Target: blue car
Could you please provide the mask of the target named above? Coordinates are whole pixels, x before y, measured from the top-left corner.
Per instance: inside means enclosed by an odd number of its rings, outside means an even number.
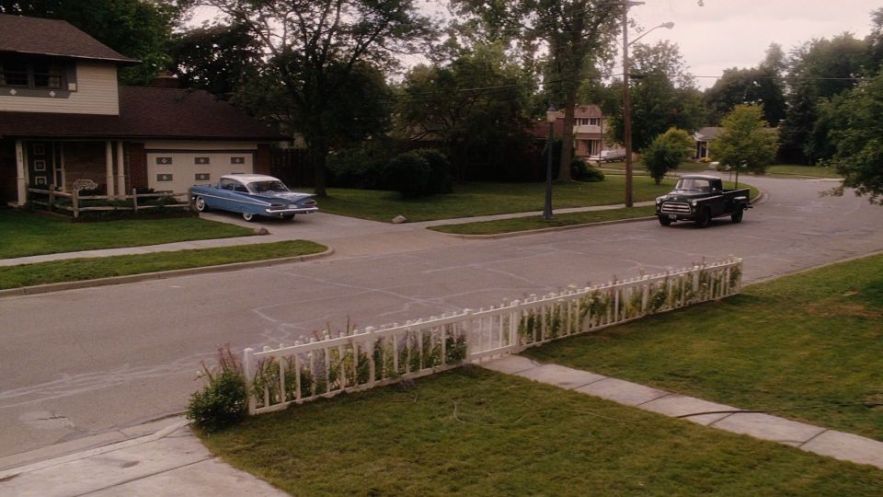
[[[312,194],[292,192],[278,179],[271,176],[255,174],[232,174],[221,177],[217,185],[197,185],[190,189],[191,201],[196,211],[203,212],[209,209],[222,210],[241,214],[243,219],[250,222],[257,216],[291,220],[298,214],[309,214],[319,211]]]

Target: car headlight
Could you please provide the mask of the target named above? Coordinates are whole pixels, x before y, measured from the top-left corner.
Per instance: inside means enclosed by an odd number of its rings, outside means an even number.
[[[690,200],[690,204],[692,207],[696,207],[697,203],[697,201],[696,200],[692,200],[691,202]]]

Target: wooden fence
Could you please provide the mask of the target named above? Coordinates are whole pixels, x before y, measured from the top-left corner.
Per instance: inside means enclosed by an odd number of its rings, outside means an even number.
[[[28,188],[28,204],[45,208],[50,211],[54,210],[71,212],[74,218],[78,218],[82,212],[117,211],[129,211],[136,212],[144,210],[162,208],[190,209],[190,193],[159,192],[138,194],[134,188],[130,195],[109,196],[105,195],[81,195],[79,190],[75,189],[70,193],[56,191],[54,185],[49,185],[49,189]]]
[[[435,373],[459,366],[466,362],[476,362],[510,354],[560,338],[593,331],[650,315],[737,294],[741,287],[742,260],[734,258],[718,263],[697,265],[685,269],[640,277],[508,302],[487,309],[465,310],[440,316],[361,330],[350,330],[331,337],[326,330],[323,337],[277,349],[266,347],[260,352],[247,347],[243,353],[243,369],[249,389],[249,413],[256,414],[280,410],[293,403],[301,403],[346,392],[362,390]]]

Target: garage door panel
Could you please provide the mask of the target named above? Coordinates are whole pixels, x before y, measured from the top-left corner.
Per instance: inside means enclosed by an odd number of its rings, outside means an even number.
[[[176,193],[186,192],[192,185],[215,183],[222,175],[234,173],[253,173],[253,151],[219,152],[197,151],[147,151],[148,186],[156,191],[172,191]]]

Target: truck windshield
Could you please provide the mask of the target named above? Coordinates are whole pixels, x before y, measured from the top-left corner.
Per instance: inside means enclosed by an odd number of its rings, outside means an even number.
[[[679,191],[700,192],[706,193],[711,192],[711,188],[710,181],[705,179],[689,178],[683,178],[678,181],[675,189]]]
[[[280,181],[257,181],[249,183],[249,188],[252,192],[256,193],[277,192],[285,192],[289,191],[287,187]]]

